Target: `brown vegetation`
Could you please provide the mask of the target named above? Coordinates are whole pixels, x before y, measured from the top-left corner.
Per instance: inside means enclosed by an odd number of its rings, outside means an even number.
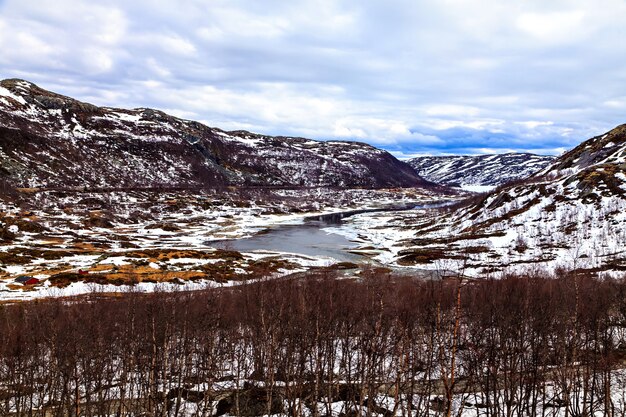
[[[439,281],[424,281],[366,272],[360,280],[339,280],[327,271],[300,279],[271,280],[230,288],[189,293],[126,294],[111,299],[96,295],[69,300],[55,299],[0,307],[0,415],[53,415],[57,416],[104,415],[182,416],[185,404],[193,403],[198,416],[279,414],[293,416],[330,414],[331,404],[342,401],[344,415],[430,415],[433,410],[451,416],[453,398],[463,398],[463,407],[474,407],[494,416],[539,415],[558,407],[570,415],[622,415],[624,406],[610,398],[612,388],[620,385],[614,374],[626,357],[623,331],[626,327],[626,282],[622,280],[599,280],[576,273],[561,272],[558,277],[512,276],[496,280],[468,281],[458,278]],[[377,395],[383,393],[394,399],[391,406],[378,404]]]

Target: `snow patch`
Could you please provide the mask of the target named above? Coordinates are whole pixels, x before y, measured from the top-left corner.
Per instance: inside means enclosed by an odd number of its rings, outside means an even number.
[[[0,86],[0,96],[8,97],[14,100],[23,105],[27,104],[26,103],[25,99],[23,97],[16,95],[9,90],[5,88]]]
[[[498,187],[494,186],[484,185],[474,185],[464,184],[459,187],[463,190],[478,193],[485,193],[493,190]]]

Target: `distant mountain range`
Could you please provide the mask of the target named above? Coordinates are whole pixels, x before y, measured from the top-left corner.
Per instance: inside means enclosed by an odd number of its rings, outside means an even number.
[[[234,185],[269,186],[406,187],[428,187],[432,185],[420,178],[408,164],[399,161],[387,152],[363,143],[330,141],[326,142],[290,137],[273,137],[242,131],[228,132],[199,123],[174,117],[157,110],[143,108],[128,110],[96,106],[45,90],[27,81],[11,79],[0,82],[0,179],[14,187],[44,188],[49,187],[216,187]]]
[[[427,156],[414,158],[407,161],[416,171],[423,178],[436,183],[454,187],[470,189],[478,187],[495,187],[517,179],[526,178],[543,169],[555,160],[552,156],[541,156],[528,153],[507,153],[496,155],[461,156]]]

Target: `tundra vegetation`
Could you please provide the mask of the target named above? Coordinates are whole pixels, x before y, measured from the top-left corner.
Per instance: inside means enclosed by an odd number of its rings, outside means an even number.
[[[539,273],[470,280],[459,277],[425,280],[370,269],[357,279],[338,279],[334,272],[309,273],[306,277],[262,280],[234,287],[190,292],[125,293],[112,296],[94,294],[82,297],[49,299],[0,306],[0,416],[247,416],[264,415],[316,416],[565,416],[626,416],[626,374],[623,369],[626,356],[626,280],[615,278],[599,278],[578,272],[558,271],[554,276]]]

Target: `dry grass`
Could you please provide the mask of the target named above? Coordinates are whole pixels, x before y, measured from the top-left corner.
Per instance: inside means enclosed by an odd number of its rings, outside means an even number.
[[[27,194],[34,194],[40,191],[40,189],[38,188],[16,188],[16,191]]]

